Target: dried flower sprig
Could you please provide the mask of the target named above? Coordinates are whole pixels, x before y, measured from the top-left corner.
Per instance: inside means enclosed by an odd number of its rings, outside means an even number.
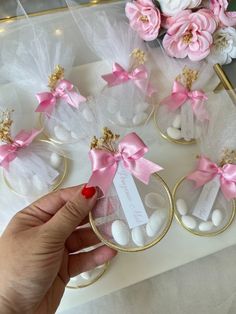
[[[145,52],[138,48],[136,48],[132,51],[131,56],[133,60],[132,66],[130,67],[134,68],[140,65],[142,65],[147,61],[147,57]]]
[[[64,77],[64,68],[59,65],[57,65],[54,70],[52,74],[49,77],[48,83],[48,87],[52,88],[50,89],[53,90],[54,90],[59,80],[63,79]]]
[[[7,110],[3,111],[0,111],[0,141],[6,143],[13,143],[13,140],[11,136],[11,128],[13,121],[11,118],[11,113],[15,110]]]
[[[119,138],[120,137],[118,134],[114,134],[111,130],[106,127],[104,127],[103,130],[103,135],[99,138],[98,139],[95,135],[92,139],[90,147],[92,149],[97,149],[106,150],[110,152],[115,152],[117,151],[115,143]]]
[[[223,167],[224,165],[229,164],[236,164],[236,152],[235,150],[225,149],[223,152],[221,160],[219,163],[219,166]]]
[[[199,74],[198,70],[194,70],[189,68],[186,66],[185,66],[182,71],[182,73],[177,76],[176,79],[178,81],[184,85],[188,90],[191,90],[193,84],[198,78]]]

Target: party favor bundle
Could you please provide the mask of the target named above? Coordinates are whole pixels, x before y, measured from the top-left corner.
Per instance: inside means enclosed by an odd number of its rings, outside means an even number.
[[[0,151],[0,166],[2,167],[3,171],[4,180],[8,187],[16,193],[22,196],[33,198],[37,197],[57,188],[61,184],[66,172],[66,159],[62,156],[62,152],[58,150],[55,145],[49,142],[37,140],[37,136],[41,133],[42,130],[35,129],[27,130],[22,129],[15,132],[13,130],[14,119],[22,119],[22,116],[18,116],[13,114],[12,110],[5,109],[1,109],[0,116],[0,138],[1,142]]]
[[[175,188],[174,192],[175,214],[178,221],[189,231],[197,235],[209,236],[218,234],[225,230],[231,223],[235,215],[236,179],[236,139],[234,135],[236,131],[236,123],[235,125],[236,113],[235,108],[226,92],[222,92],[222,94],[214,95],[209,96],[210,110],[208,125],[203,125],[203,129],[200,144],[201,153],[197,158],[197,165],[195,170],[179,181]]]
[[[152,97],[154,90],[150,83],[150,63],[146,45],[130,27],[121,19],[112,12],[106,11],[92,12],[86,9],[72,10],[71,11],[77,25],[87,44],[98,57],[108,62],[110,66],[110,73],[103,73],[102,78],[106,84],[102,92],[105,99],[104,105],[101,109],[109,121],[116,125],[119,125],[125,128],[137,126],[145,123],[149,118],[153,108],[152,103]]]
[[[88,180],[87,187],[93,186],[98,188],[99,194],[99,199],[95,207],[90,213],[90,223],[94,231],[100,240],[109,246],[122,251],[136,251],[143,250],[155,244],[161,240],[167,232],[171,224],[173,216],[173,207],[171,194],[167,186],[160,176],[157,174],[162,168],[145,157],[148,149],[141,137],[136,133],[130,130],[114,125],[104,117],[100,110],[103,100],[103,95],[97,95],[90,104],[99,120],[96,133],[92,137],[88,129],[88,137],[90,136],[90,143],[86,142],[88,149],[88,157],[91,162],[92,174]]]
[[[47,25],[47,30],[42,24],[38,24],[30,18],[27,18],[22,30],[15,30],[14,33],[19,33],[19,40],[11,39],[17,36],[11,36],[2,43],[2,60],[3,64],[2,73],[6,79],[23,88],[30,95],[34,94],[34,105],[35,111],[39,113],[40,127],[44,128],[44,132],[48,138],[58,143],[72,143],[77,142],[85,136],[85,131],[88,127],[92,127],[95,118],[86,104],[86,98],[80,94],[78,89],[68,78],[72,69],[73,64],[76,53],[74,44],[66,45],[66,39],[63,35],[63,27],[60,29],[55,29],[53,22]]]
[[[165,55],[165,53],[159,44],[158,47],[149,49],[156,67],[156,75],[158,83],[160,87],[159,98],[157,102],[159,104],[156,109],[154,115],[156,125],[162,136],[163,137],[171,142],[182,144],[190,144],[195,142],[200,135],[200,129],[199,124],[206,123],[208,119],[208,115],[206,107],[207,99],[207,92],[216,86],[215,80],[213,78],[213,71],[211,67],[204,62],[198,63],[194,63],[188,60],[181,61],[179,60],[174,60]]]

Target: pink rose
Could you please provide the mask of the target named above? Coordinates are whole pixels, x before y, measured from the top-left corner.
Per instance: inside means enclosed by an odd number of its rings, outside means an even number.
[[[168,55],[178,58],[184,58],[188,56],[192,61],[198,61],[204,59],[210,52],[210,48],[213,42],[212,34],[213,34],[217,27],[217,23],[211,11],[206,9],[202,9],[192,14],[191,10],[185,10],[181,12],[174,17],[172,23],[169,28],[163,40],[163,45]]]
[[[151,0],[136,0],[138,1],[128,2],[125,8],[126,15],[129,20],[131,28],[135,30],[139,35],[143,39],[147,41],[153,40],[157,38],[159,33],[161,22],[161,15],[159,10],[154,5]]]
[[[210,3],[210,8],[213,12],[215,16],[219,18],[220,22],[225,26],[235,26],[236,24],[236,12],[226,12],[226,10],[228,6],[228,1],[226,0],[211,0]]]

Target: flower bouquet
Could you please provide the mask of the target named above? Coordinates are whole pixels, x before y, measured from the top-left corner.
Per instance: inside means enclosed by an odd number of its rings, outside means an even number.
[[[182,59],[188,57],[190,60],[195,61],[206,59],[211,63],[229,64],[236,57],[236,11],[227,12],[228,0],[211,0],[207,1],[195,0],[157,0],[153,1],[149,0],[134,0],[127,3],[125,8],[126,16],[128,17],[131,28],[135,30],[144,41],[153,41],[159,36],[165,33],[162,40],[164,49],[169,56]]]

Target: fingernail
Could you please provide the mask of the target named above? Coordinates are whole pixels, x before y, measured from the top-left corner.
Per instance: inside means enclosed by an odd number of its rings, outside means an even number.
[[[94,187],[88,187],[85,185],[82,190],[81,193],[86,199],[92,198],[93,196],[96,192],[96,188]]]

